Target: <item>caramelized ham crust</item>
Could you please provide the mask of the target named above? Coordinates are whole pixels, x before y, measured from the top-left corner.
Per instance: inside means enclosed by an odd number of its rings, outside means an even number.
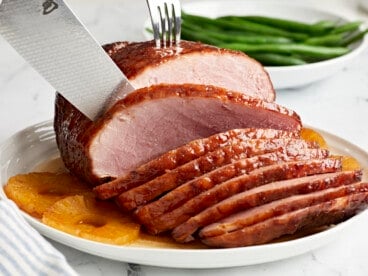
[[[197,195],[208,190],[217,185],[228,180],[248,173],[256,169],[278,163],[296,160],[308,160],[312,158],[326,158],[328,154],[327,151],[319,149],[308,149],[292,150],[288,151],[286,148],[286,152],[282,151],[277,151],[242,159],[231,164],[223,166],[219,168],[187,182],[164,195],[160,198],[150,203],[140,207],[136,210],[135,215],[139,221],[152,233],[156,233],[160,228],[159,232],[170,229],[164,225],[172,225],[169,223],[162,224],[163,219],[159,218],[162,216],[179,207]]]
[[[226,226],[221,224],[211,225],[203,229],[200,234],[203,243],[213,247],[235,247],[253,245],[265,243],[287,234],[292,234],[300,230],[306,230],[318,227],[337,223],[352,216],[368,206],[368,183],[360,183],[352,185],[329,189],[306,195],[295,196],[273,202],[267,205],[263,205],[242,213],[234,215],[231,219],[240,221],[246,226],[238,228],[231,229],[224,228],[225,233],[217,235],[214,227],[219,229]]]
[[[362,171],[344,171],[334,173],[320,174],[294,179],[275,182],[265,185],[243,192],[237,194],[231,197],[211,206],[200,213],[192,217],[180,226],[182,233],[186,232],[186,235],[182,234],[184,236],[188,237],[197,231],[199,228],[204,227],[236,213],[242,211],[276,200],[293,196],[300,194],[306,194],[335,187],[339,187],[360,181],[362,177]]]
[[[303,140],[295,139],[251,139],[251,140],[230,144],[183,165],[173,170],[169,171],[163,175],[139,186],[129,190],[119,195],[119,203],[122,208],[129,211],[134,209],[139,206],[147,203],[167,192],[194,178],[202,175],[217,168],[233,162],[237,160],[270,152],[280,151],[284,151],[288,153],[297,153],[307,150],[310,145]],[[254,163],[254,168],[257,168],[257,163]],[[246,171],[244,167],[244,172]]]

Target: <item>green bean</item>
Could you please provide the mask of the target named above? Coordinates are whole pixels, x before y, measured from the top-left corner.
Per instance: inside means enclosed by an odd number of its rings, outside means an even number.
[[[334,28],[335,28],[337,23],[335,21],[329,20],[321,20],[313,24],[316,28],[323,28],[330,31]]]
[[[349,22],[342,25],[338,26],[331,31],[331,34],[336,34],[350,32],[354,32],[354,31],[358,30],[362,23],[361,21],[352,21],[354,22]]]
[[[311,34],[322,34],[326,33],[332,29],[334,25],[329,22],[331,24],[321,24],[321,22],[314,24],[310,24],[297,21],[293,20],[289,20],[271,17],[261,16],[225,16],[219,18],[229,20],[238,20],[238,19],[252,22],[275,27],[289,31],[293,32],[297,32]]]
[[[194,32],[190,30],[189,30],[183,26],[181,30],[181,33],[182,39],[194,41],[198,41],[209,44],[214,45],[219,45],[223,43],[222,41],[215,38],[212,38],[208,36],[203,33],[199,32]]]
[[[257,45],[234,43],[228,43],[219,45],[220,47],[243,51],[243,52],[247,53],[268,53],[291,54],[297,54],[302,56],[326,59],[335,57],[343,55],[349,52],[349,49],[345,47],[332,47],[318,46],[302,44],[267,44]]]
[[[204,30],[202,27],[188,23],[182,25],[182,28],[193,31],[193,32],[202,33],[207,36],[218,40],[224,42],[235,42],[239,43],[260,44],[276,44],[291,43],[293,42],[290,38],[271,36],[261,35],[246,33],[240,33],[235,34],[224,31]]]
[[[348,46],[353,43],[360,40],[368,33],[368,29],[365,29],[365,30],[355,33],[345,38],[340,44],[345,47]]]
[[[302,42],[309,45],[316,45],[331,46],[335,46],[340,45],[341,41],[343,40],[344,36],[343,34],[329,34],[329,35],[313,37],[311,37]]]
[[[284,30],[268,26],[248,21],[241,21],[243,20],[235,21],[229,21],[221,19],[213,19],[201,16],[190,15],[185,13],[182,13],[183,20],[187,20],[194,23],[201,24],[205,23],[208,24],[212,24],[218,27],[226,29],[245,31],[254,32],[260,34],[268,35],[281,36],[298,40],[303,40],[308,37],[306,34],[294,33],[289,32]]]
[[[253,53],[249,54],[248,52],[248,55],[257,60],[265,66],[283,66],[302,65],[307,63],[303,60],[303,59],[291,56],[281,55],[282,54],[266,53]]]

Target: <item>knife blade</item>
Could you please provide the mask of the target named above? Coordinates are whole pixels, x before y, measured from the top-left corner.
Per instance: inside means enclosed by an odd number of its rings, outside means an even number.
[[[71,103],[93,121],[99,115],[112,99],[116,100],[123,97],[134,89],[126,77],[105,52],[63,0],[4,0],[0,1],[0,33],[19,54],[62,95]]]

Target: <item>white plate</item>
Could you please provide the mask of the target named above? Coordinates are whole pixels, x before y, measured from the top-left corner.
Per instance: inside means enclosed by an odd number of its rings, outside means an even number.
[[[301,4],[296,1],[291,2],[250,0],[246,1],[242,0],[220,0],[218,1],[202,1],[183,4],[183,10],[188,13],[212,17],[216,17],[228,15],[259,15],[276,17],[307,22],[312,23],[321,20],[334,20],[344,22],[352,20],[341,15],[328,11],[321,10]],[[365,49],[368,44],[368,39],[366,38],[351,47],[352,51],[343,56],[324,61],[304,65],[292,66],[282,66],[266,67],[275,88],[276,89],[294,88],[306,85],[333,75],[349,63]],[[150,20],[147,20],[144,25],[144,34],[147,39],[152,39],[152,34],[146,31],[146,27],[150,27]]]
[[[27,214],[23,214],[30,224],[42,234],[54,240],[84,252],[111,259],[127,262],[165,267],[188,268],[211,268],[241,266],[268,262],[283,259],[304,253],[324,245],[338,238],[346,227],[350,227],[359,221],[361,214],[356,216],[325,231],[305,237],[288,241],[263,245],[231,249],[169,249],[115,246],[82,239],[57,230],[41,223]],[[52,122],[48,121],[30,127],[16,134],[7,140],[0,148],[0,181],[3,186],[10,176],[31,171],[40,162],[44,162],[58,155],[53,133]],[[357,158],[363,167],[368,167],[368,153],[346,141],[325,132],[317,130],[324,135],[333,152],[348,155],[352,155]],[[0,197],[6,197],[2,188],[0,188]]]

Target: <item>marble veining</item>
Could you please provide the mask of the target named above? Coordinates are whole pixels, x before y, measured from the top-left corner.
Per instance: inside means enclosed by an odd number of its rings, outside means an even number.
[[[309,86],[277,92],[277,102],[297,111],[306,124],[331,132],[348,140],[368,151],[368,129],[366,120],[368,116],[368,49],[361,56],[339,73],[329,78]],[[259,265],[223,269],[203,270],[172,269],[144,266],[140,266],[140,275],[257,275],[261,276],[288,275],[360,276],[368,275],[368,265],[367,258],[368,239],[366,233],[368,229],[368,214],[359,221],[358,227],[351,228],[330,244],[306,254],[281,261]],[[30,125],[53,118],[54,89],[37,74],[1,37],[0,40],[0,143],[14,133]],[[118,40],[140,41],[144,39],[141,27],[149,14],[144,1],[120,0],[67,0],[70,5],[100,43],[106,43]],[[136,275],[128,269],[127,264],[90,255],[52,241],[54,246],[64,254],[69,262],[80,275]],[[331,0],[320,1],[314,0],[305,0],[308,4],[321,6],[351,17],[368,20],[368,15],[358,8],[357,1]]]

